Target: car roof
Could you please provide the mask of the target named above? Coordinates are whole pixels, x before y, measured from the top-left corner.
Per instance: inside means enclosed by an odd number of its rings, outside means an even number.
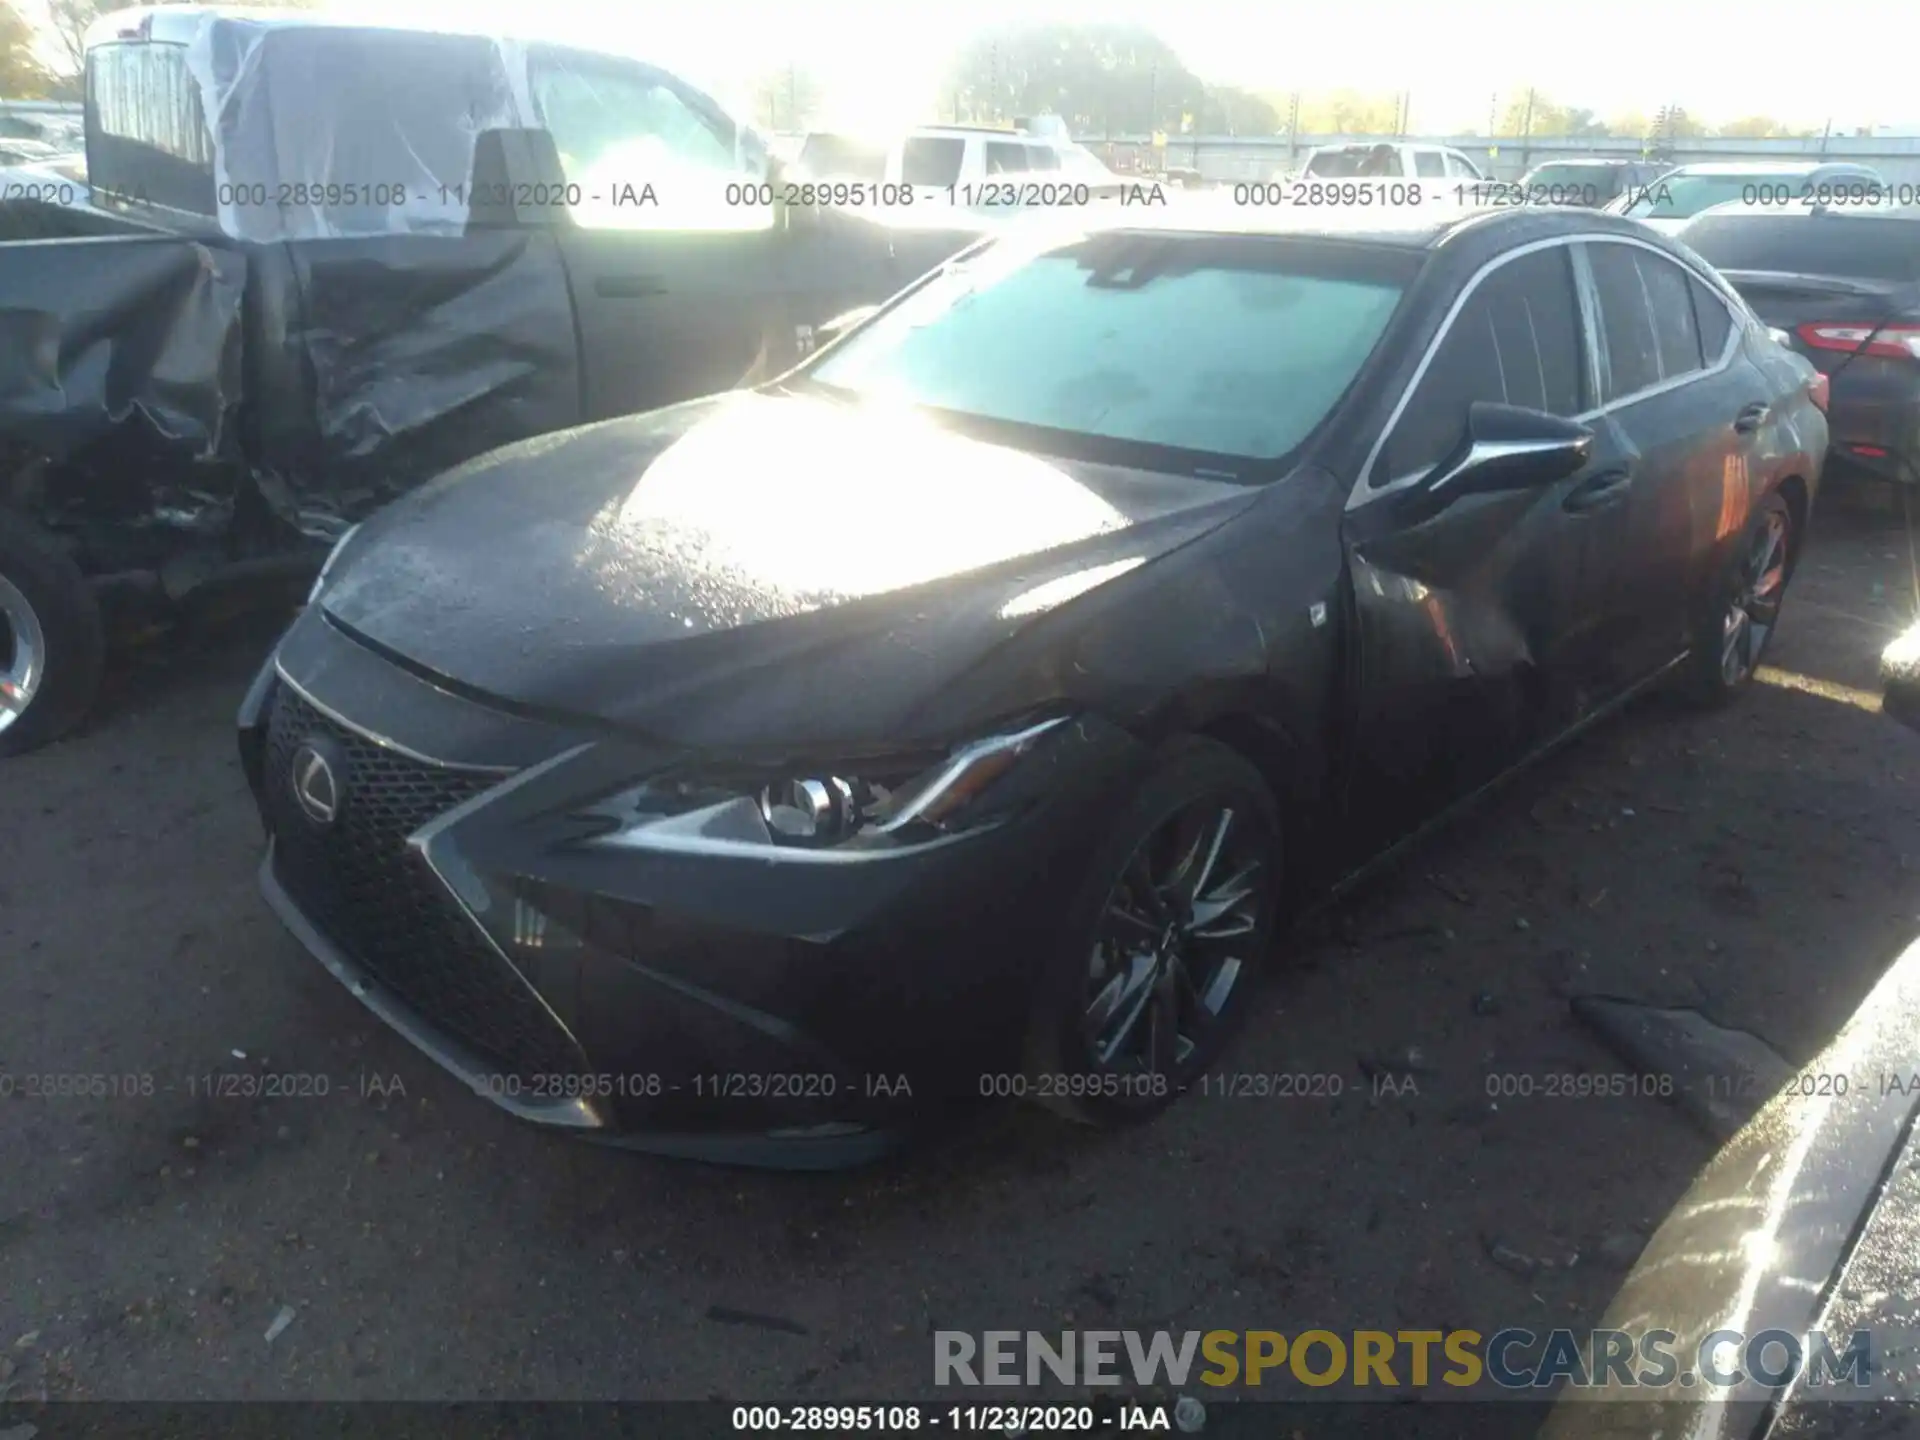
[[[1604,166],[1647,166],[1657,162],[1615,157],[1585,156],[1562,156],[1542,160],[1532,168],[1539,169],[1552,165],[1577,165],[1585,167]]]
[[[1768,220],[1788,219],[1827,220],[1837,218],[1887,221],[1913,224],[1920,223],[1920,204],[1911,204],[1899,207],[1830,205],[1811,201],[1802,201],[1782,206],[1754,206],[1741,201],[1730,201],[1709,208],[1690,218],[1689,223],[1708,218],[1722,220],[1735,217]]]
[[[85,38],[87,47],[116,40],[146,40],[166,44],[191,44],[209,22],[220,22],[254,31],[314,29],[355,32],[436,35],[458,40],[497,39],[511,36],[538,41],[540,36],[501,27],[444,25],[411,21],[403,16],[370,20],[356,13],[335,14],[324,10],[222,5],[160,4],[116,10],[101,16],[88,27]],[[595,54],[604,53],[585,43],[552,41],[553,48]]]
[[[1037,141],[1045,138],[1026,131],[1003,127],[956,125],[933,125],[915,127],[905,133],[910,137],[948,137],[965,138],[979,136],[1017,141]]]
[[[1647,229],[1635,222],[1594,212],[1543,207],[1460,207],[1447,205],[1378,209],[1368,206],[1285,205],[1270,207],[1231,204],[1231,191],[1202,192],[1178,203],[1145,207],[1141,212],[1128,205],[1107,206],[1091,219],[1097,229],[1205,237],[1258,236],[1338,239],[1416,249],[1435,249],[1468,230],[1477,235],[1496,235],[1505,229],[1530,239],[1562,234],[1616,234],[1644,240]],[[1078,212],[1078,223],[1088,224],[1088,212]]]
[[[1823,160],[1787,161],[1755,161],[1706,162],[1678,167],[1670,175],[1725,175],[1732,176],[1758,174],[1800,174],[1826,168],[1839,167],[1861,169],[1870,168],[1856,162]]]

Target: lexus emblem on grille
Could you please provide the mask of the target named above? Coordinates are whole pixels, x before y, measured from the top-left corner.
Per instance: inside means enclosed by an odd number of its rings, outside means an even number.
[[[338,817],[342,799],[341,765],[323,741],[308,741],[299,746],[293,756],[291,766],[291,786],[294,797],[303,813],[316,824],[329,825]]]

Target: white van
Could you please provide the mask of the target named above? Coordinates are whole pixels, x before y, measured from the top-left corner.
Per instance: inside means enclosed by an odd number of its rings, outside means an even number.
[[[1090,152],[1068,140],[1058,126],[1050,131],[1035,121],[1032,130],[969,126],[929,126],[910,131],[892,146],[886,160],[885,183],[911,185],[931,198],[946,198],[961,204],[981,203],[978,196],[996,180],[1055,181],[1068,185],[1117,186],[1120,180]]]

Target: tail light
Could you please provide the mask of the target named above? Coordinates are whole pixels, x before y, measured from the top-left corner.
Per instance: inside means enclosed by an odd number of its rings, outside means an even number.
[[[1808,384],[1809,395],[1816,407],[1824,414],[1828,412],[1830,392],[1830,380],[1826,374],[1817,372]]]
[[[1860,325],[1810,323],[1799,326],[1797,333],[1804,344],[1816,349],[1846,352],[1889,358],[1920,360],[1920,324],[1900,324],[1878,327]]]

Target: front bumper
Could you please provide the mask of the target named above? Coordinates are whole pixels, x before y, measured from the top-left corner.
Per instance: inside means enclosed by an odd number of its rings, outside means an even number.
[[[1062,877],[1076,875],[1101,815],[1145,757],[1124,732],[1090,723],[1072,727],[1049,764],[1045,801],[996,829],[931,850],[848,865],[789,865],[776,856],[732,860],[569,845],[550,828],[564,776],[591,744],[522,770],[469,769],[395,748],[377,724],[354,724],[270,663],[242,708],[242,752],[269,836],[261,889],[283,924],[369,1009],[471,1089],[522,1119],[584,1137],[689,1157],[775,1166],[838,1166],[872,1158],[932,1113],[979,1103],[994,1074],[1018,1068],[1032,981],[1061,915]],[[318,830],[290,798],[291,753],[308,738],[328,747],[347,774],[340,820]]]

